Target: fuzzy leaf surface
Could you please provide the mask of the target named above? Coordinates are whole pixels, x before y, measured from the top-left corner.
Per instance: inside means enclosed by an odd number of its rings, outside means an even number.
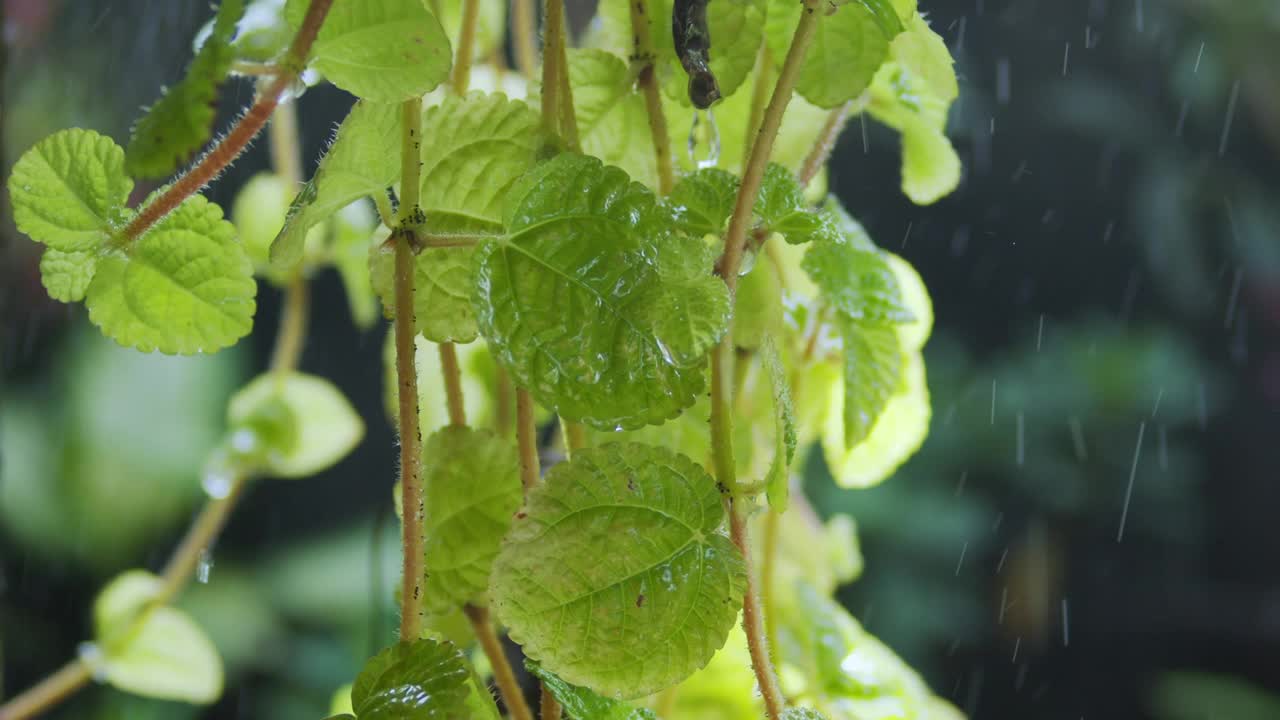
[[[463,716],[469,691],[470,672],[461,653],[451,643],[423,639],[409,642],[400,642],[385,649],[367,661],[353,683],[351,695],[353,709],[360,720],[451,720]]]
[[[425,513],[427,574],[424,591],[429,612],[443,612],[482,599],[489,584],[490,569],[515,513],[523,502],[523,490],[519,475],[519,460],[514,446],[491,432],[448,426],[431,435],[423,445],[423,480],[425,488]]]
[[[740,181],[734,174],[716,168],[705,168],[684,176],[675,186],[668,198],[668,202],[675,210],[678,227],[686,232],[698,236],[723,234],[728,218],[732,215]]]
[[[451,213],[486,222],[501,222],[505,198],[519,178],[550,152],[551,139],[542,128],[540,116],[526,104],[503,95],[473,92],[463,97],[451,96],[425,112],[423,124],[421,204],[428,213]]]
[[[710,274],[710,254],[670,252],[671,211],[622,171],[585,156],[563,154],[528,173],[510,196],[506,237],[480,246],[475,303],[479,327],[517,383],[528,388],[540,402],[568,419],[608,429],[658,423],[691,406],[704,385],[702,356],[724,334],[728,321],[728,299],[723,284]]]
[[[818,19],[813,39],[806,55],[797,80],[797,92],[814,105],[824,108],[834,108],[857,97],[866,89],[888,56],[890,40],[902,30],[901,22],[887,0],[861,0],[841,5],[833,15]],[[789,48],[804,4],[789,0],[770,0],[766,34],[774,58],[784,58]]]
[[[735,621],[743,596],[746,569],[741,555],[721,529],[725,513],[714,480],[692,460],[663,448],[632,443],[613,443],[576,452],[571,461],[554,466],[544,483],[531,492],[494,565],[492,601],[497,614],[529,656],[566,681],[614,698],[636,698],[670,687],[705,665],[723,644]]]
[[[569,684],[534,661],[526,660],[525,667],[532,673],[560,704],[569,717],[578,720],[657,720],[657,716],[648,708],[636,708],[627,703],[603,697],[589,689]]]
[[[114,230],[126,221],[129,214],[125,204],[134,184],[124,171],[125,152],[109,138],[89,130],[70,129],[60,131],[46,138],[24,153],[14,165],[8,183],[15,222],[19,230],[34,240],[62,252],[95,251],[108,240]]]
[[[421,0],[335,0],[311,50],[311,64],[335,85],[361,98],[386,103],[394,103],[425,94],[447,79],[451,66],[452,54],[449,42],[440,23]],[[309,0],[287,0],[286,17],[295,30],[300,26],[309,5]]]
[[[383,192],[397,180],[400,170],[399,153],[388,152],[388,148],[398,147],[401,124],[398,106],[361,101],[357,103],[343,121],[328,151],[321,160],[313,178],[303,186],[291,205],[283,229],[270,247],[270,260],[279,270],[291,270],[302,259],[309,230],[357,199]]]
[[[811,244],[802,262],[802,267],[817,285],[825,298],[841,313],[849,318],[870,323],[897,323],[910,321],[915,318],[903,302],[896,277],[885,254],[875,250],[861,250],[842,236]]]
[[[90,320],[117,343],[147,352],[155,350],[171,354],[213,353],[234,343],[251,330],[255,304],[256,285],[252,275],[252,264],[236,239],[234,227],[222,217],[221,209],[198,194],[188,199],[127,248],[102,254],[86,294]]]
[[[180,82],[169,88],[134,126],[126,153],[126,166],[131,175],[138,177],[157,178],[170,174],[208,140],[215,117],[218,92],[237,54],[232,43],[239,22],[245,13],[245,0],[221,0],[210,33],[195,55]]]

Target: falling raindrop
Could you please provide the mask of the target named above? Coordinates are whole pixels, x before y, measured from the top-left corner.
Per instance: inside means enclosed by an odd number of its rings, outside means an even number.
[[[1136,470],[1138,465],[1146,423],[1144,421],[1140,423],[1137,441],[1132,462],[1128,485],[1125,496],[1117,537],[1117,543],[1122,541],[1125,528],[1135,480],[1136,476]]]
[[[1065,647],[1069,646],[1069,614],[1068,599],[1064,597],[1061,601],[1062,629],[1063,635],[1063,646]]]
[[[1229,137],[1236,112],[1236,108],[1239,97],[1240,87],[1240,81],[1237,80],[1233,83],[1231,92],[1229,97],[1227,109],[1218,149],[1219,158],[1225,155],[1227,149]]]
[[[698,110],[694,111],[688,139],[688,152],[690,159],[698,169],[714,167],[718,164],[720,152],[720,138],[713,111],[708,108],[705,112],[706,118],[706,138],[708,146],[708,153],[705,159],[699,160],[697,156],[697,147],[699,143],[699,128],[703,111]]]

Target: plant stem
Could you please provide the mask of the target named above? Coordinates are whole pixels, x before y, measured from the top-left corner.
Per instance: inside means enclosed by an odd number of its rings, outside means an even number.
[[[479,6],[478,0],[463,0],[461,25],[451,80],[453,92],[458,95],[464,95],[467,91],[469,86],[470,72],[475,51],[475,40]]]
[[[510,375],[502,365],[495,362],[496,366],[495,376],[495,402],[496,406],[495,415],[495,431],[502,437],[509,437],[513,426],[512,408],[513,402],[512,392],[513,390]]]
[[[654,69],[655,54],[647,14],[648,8],[645,0],[631,0],[629,4],[631,23],[635,45],[634,53],[637,62],[641,63],[637,81],[643,92],[657,162],[659,193],[664,196],[670,193],[674,183],[674,179],[669,132]]]
[[[537,65],[537,54],[533,43],[537,32],[533,0],[512,0],[513,4],[512,14],[513,20],[512,32],[517,68],[525,78],[532,79],[534,71]]]
[[[720,264],[725,281],[732,295],[736,288],[747,232],[750,228],[753,208],[758,195],[764,172],[805,55],[812,40],[820,13],[807,3],[801,14],[793,39],[753,144],[746,166],[726,235],[724,255]]]
[[[142,208],[130,223],[120,233],[119,240],[126,243],[134,240],[187,199],[209,183],[237,158],[264,127],[279,103],[281,96],[297,78],[304,66],[311,47],[334,0],[312,0],[298,32],[295,36],[274,80],[249,109],[239,119],[229,132],[192,167],[152,201]]]
[[[848,115],[850,104],[846,102],[830,112],[815,145],[806,157],[797,176],[799,184],[803,187],[807,186],[817,174],[828,159],[841,132],[844,128]]]
[[[581,423],[566,421],[562,419],[565,436],[565,444],[570,460],[574,453],[586,447],[588,443],[585,428]]]
[[[380,219],[388,228],[393,228],[395,224],[395,214],[392,208],[390,200],[386,192],[377,192],[372,196]]]
[[[466,605],[464,611],[472,626],[475,635],[492,668],[495,682],[503,701],[513,720],[533,720],[532,712],[525,699],[501,644],[494,630],[487,608],[471,605]]]
[[[547,689],[545,685],[541,687],[540,696],[540,709],[539,720],[559,720],[562,716],[563,708],[551,693]]]
[[[271,361],[271,370],[278,373],[290,371],[298,367],[308,324],[310,301],[310,292],[308,282],[300,274],[291,281],[284,298],[285,305]]]
[[[777,646],[776,617],[774,613],[774,571],[776,563],[779,541],[780,519],[781,513],[771,506],[764,519],[764,534],[761,565],[760,598],[764,614],[765,636],[771,648]]]
[[[35,685],[0,707],[0,720],[23,720],[37,715],[57,705],[92,680],[91,669],[77,657]]]
[[[762,621],[762,613],[757,592],[756,574],[751,561],[745,502],[730,500],[730,517],[731,538],[743,555],[746,567],[747,581],[744,595],[743,624],[752,664],[766,709],[767,716],[772,720],[781,720],[784,701],[770,659]]]
[[[537,447],[536,428],[533,413],[533,401],[527,389],[516,388],[516,431],[520,462],[521,481],[526,495],[538,483],[540,471]]]
[[[557,135],[561,134],[559,119],[561,84],[559,80],[560,62],[559,46],[563,43],[563,0],[546,0],[544,7],[544,39],[542,59],[542,80],[541,113],[544,124],[549,131]]]
[[[447,342],[438,344],[439,355],[446,394],[446,403],[450,424],[457,427],[465,427],[467,423],[465,411],[465,406],[461,382],[461,376],[455,343]]]
[[[731,333],[727,333],[711,354],[711,405],[710,426],[714,468],[718,484],[730,493],[728,500],[731,536],[746,560],[747,580],[743,611],[743,623],[758,684],[771,720],[780,720],[783,701],[768,654],[753,568],[750,559],[750,543],[746,520],[747,499],[737,480],[732,448],[733,371],[734,347]],[[806,3],[772,95],[751,148],[725,239],[725,249],[719,265],[732,302],[736,289],[743,251],[765,168],[806,52],[815,32],[818,15],[813,7]]]
[[[394,288],[395,310],[394,329],[398,386],[398,411],[400,434],[400,454],[403,519],[402,526],[403,569],[400,638],[404,642],[418,639],[422,631],[424,612],[422,585],[425,569],[423,525],[423,493],[421,477],[421,435],[419,425],[418,388],[415,359],[415,327],[413,301],[415,274],[413,248],[418,227],[421,162],[420,158],[421,98],[415,98],[402,103],[402,159],[400,211],[395,236],[395,261]]]
[[[766,44],[762,44],[757,65],[757,73],[753,84],[750,109],[745,137],[749,138],[754,137],[760,125],[762,118],[768,93],[769,84],[773,73],[773,57]],[[749,159],[753,144],[745,143],[743,149],[742,165],[746,165]]]
[[[571,84],[569,74],[569,67],[567,55],[567,45],[563,31],[558,50],[560,71],[558,75],[560,83],[560,120],[563,136],[569,149],[573,152],[581,152],[580,138],[578,128]]]

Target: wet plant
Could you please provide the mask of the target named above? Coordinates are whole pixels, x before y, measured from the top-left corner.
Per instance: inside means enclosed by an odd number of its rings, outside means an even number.
[[[334,712],[359,719],[500,717],[486,677],[490,672],[504,712],[517,720],[535,716],[498,641],[501,629],[523,650],[527,671],[541,683],[540,717],[613,718],[957,718],[959,714],[831,598],[862,566],[849,518],[819,522],[791,482],[801,454],[819,446],[839,484],[856,489],[883,481],[924,441],[930,410],[921,351],[933,323],[928,293],[909,264],[880,248],[825,188],[826,156],[850,117],[867,114],[901,132],[903,192],[925,205],[955,189],[961,168],[943,130],[958,89],[949,52],[911,0],[713,0],[601,0],[591,33],[571,43],[561,0],[546,0],[539,59],[531,0],[516,0],[510,18],[517,70],[504,69],[505,2],[400,0],[223,0],[184,78],[145,112],[125,149],[89,129],[61,130],[35,145],[15,165],[9,183],[18,229],[45,246],[40,273],[52,298],[86,304],[90,320],[110,339],[143,352],[214,353],[251,332],[258,282],[280,286],[286,298],[271,367],[231,397],[225,438],[203,468],[208,502],[160,575],[134,569],[109,582],[94,602],[95,635],[66,667],[0,707],[3,720],[38,715],[90,681],[151,697],[209,704],[223,692],[222,663],[201,628],[169,603],[186,585],[243,493],[265,478],[304,478],[337,462],[361,440],[364,423],[333,384],[297,369],[309,322],[308,277],[330,265],[342,274],[357,324],[390,319],[386,371],[389,412],[401,435],[397,498],[402,523],[403,575],[399,640],[367,661]],[[293,105],[307,86],[325,80],[358,97],[309,180],[300,171]],[[266,127],[274,168],[245,184],[227,217],[200,193]],[[212,102],[227,75],[254,75],[258,95],[232,126],[211,142]],[[555,424],[562,462],[540,468],[539,427]],[[170,178],[134,208],[127,203],[136,178]],[[439,629],[461,615],[472,630],[464,643],[447,642]],[[694,154],[676,153],[686,127]],[[476,652],[487,656],[485,676],[471,664]]]

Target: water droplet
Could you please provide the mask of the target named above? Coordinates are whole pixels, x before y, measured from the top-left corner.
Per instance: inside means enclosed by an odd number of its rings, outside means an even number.
[[[744,249],[738,273],[739,276],[745,276],[751,272],[755,265],[759,254],[756,248],[751,246],[750,242]]]
[[[662,356],[665,363],[672,366],[676,365],[672,352],[667,345],[663,342],[661,338],[655,338],[656,344]]]
[[[709,109],[705,111],[707,119],[706,138],[708,145],[708,153],[706,158],[702,160],[698,159],[696,150],[699,143],[699,129],[700,121],[703,111],[695,109],[688,139],[688,152],[690,159],[698,169],[714,167],[718,164],[720,153],[720,137],[713,112]]]
[[[206,549],[201,551],[198,561],[196,571],[196,581],[204,585],[208,583],[213,564],[213,559],[210,550]]]
[[[215,467],[206,471],[202,479],[202,488],[209,497],[216,500],[223,499],[229,496],[235,478],[230,471],[221,467]]]
[[[95,682],[106,682],[106,665],[105,656],[100,646],[93,642],[82,642],[77,647],[77,656],[89,669]]]
[[[230,438],[229,443],[232,450],[239,454],[245,455],[249,454],[258,448],[259,442],[259,438],[256,432],[247,428],[237,430],[233,432]]]

